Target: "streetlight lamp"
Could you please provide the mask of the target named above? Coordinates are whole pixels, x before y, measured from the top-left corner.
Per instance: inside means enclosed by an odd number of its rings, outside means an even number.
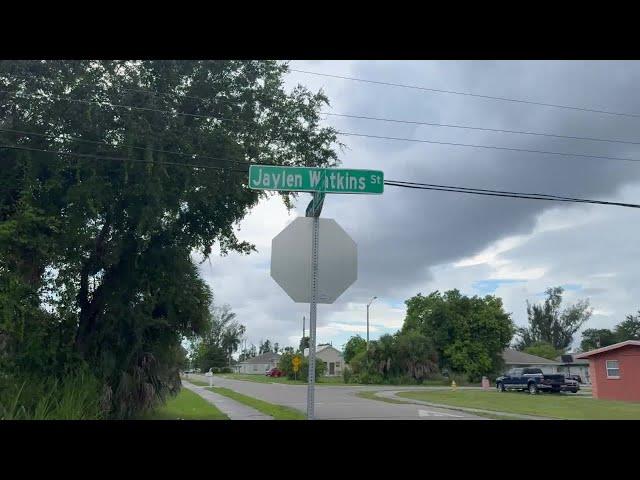
[[[369,308],[370,306],[377,297],[378,296],[373,296],[366,306],[367,310],[367,332],[366,337],[367,347],[368,349],[369,337]]]

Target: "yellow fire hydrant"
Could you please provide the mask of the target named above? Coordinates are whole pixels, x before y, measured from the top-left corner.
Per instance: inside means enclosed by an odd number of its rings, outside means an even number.
[[[453,380],[451,384],[451,386],[452,390],[456,390],[457,386],[455,380]]]

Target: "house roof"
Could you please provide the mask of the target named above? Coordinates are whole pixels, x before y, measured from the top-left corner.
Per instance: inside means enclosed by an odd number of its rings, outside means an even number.
[[[339,353],[340,354],[342,354],[342,352],[336,348],[331,345],[323,345],[317,347],[316,352],[317,353],[327,349],[332,349]]]
[[[330,345],[321,345],[316,347],[316,354],[328,349],[331,349],[335,351],[340,355],[344,354],[340,350]],[[302,354],[306,357],[309,353],[309,349],[305,348]]]
[[[627,346],[640,346],[640,340],[628,340],[623,342],[618,343],[605,347],[593,350],[577,355],[576,359],[577,358],[586,358],[603,353],[608,351],[618,349]]]
[[[505,364],[520,364],[543,365],[558,365],[561,363],[551,360],[537,356],[513,349],[508,348],[504,350],[502,355],[505,362]]]
[[[267,353],[259,355],[248,360],[241,362],[241,364],[260,364],[269,363],[272,361],[278,361],[281,355],[273,352],[267,352]]]

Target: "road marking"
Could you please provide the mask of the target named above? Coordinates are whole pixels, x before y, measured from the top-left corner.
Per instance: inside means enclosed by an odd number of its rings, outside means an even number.
[[[437,412],[419,409],[418,412],[420,417],[427,417],[432,416],[437,417],[441,417],[445,416],[448,417],[463,418],[463,416],[459,415],[450,414],[441,412]]]

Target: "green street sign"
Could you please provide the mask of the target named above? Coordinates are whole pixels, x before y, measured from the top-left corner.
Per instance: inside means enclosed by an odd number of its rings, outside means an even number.
[[[382,194],[384,187],[384,176],[383,171],[354,169],[342,169],[307,167],[288,167],[264,165],[251,165],[249,169],[249,188],[261,190],[296,191],[353,194]]]

